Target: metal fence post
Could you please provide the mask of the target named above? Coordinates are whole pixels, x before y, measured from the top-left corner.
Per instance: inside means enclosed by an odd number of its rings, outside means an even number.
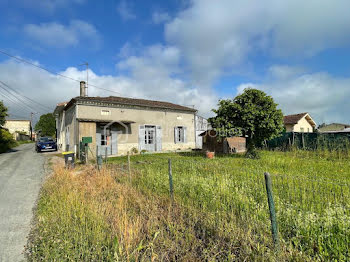
[[[105,163],[107,163],[108,149],[106,146],[105,151]]]
[[[169,184],[170,194],[172,200],[174,199],[173,186],[172,171],[172,162],[170,158],[168,161],[169,180]]]
[[[129,151],[127,152],[128,166],[129,179],[131,182],[131,168],[130,159],[130,155]]]
[[[273,238],[273,243],[274,241],[275,248],[278,248],[279,243],[278,232],[277,222],[275,208],[272,191],[272,186],[271,177],[269,173],[265,172],[264,174],[265,178],[265,182],[267,194],[269,210],[270,211],[271,229],[272,234]]]
[[[98,146],[96,146],[96,161],[97,169],[100,170],[102,165],[102,156],[99,156],[99,153]]]

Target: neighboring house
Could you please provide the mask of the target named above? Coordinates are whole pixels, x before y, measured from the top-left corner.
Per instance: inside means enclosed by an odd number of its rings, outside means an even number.
[[[323,125],[322,127],[318,128],[318,131],[322,133],[332,132],[336,132],[341,131],[345,129],[350,128],[350,125],[346,124],[336,123],[330,123],[332,124]]]
[[[172,150],[177,150],[194,149],[196,145],[195,143],[196,111],[195,109],[166,102],[110,96],[111,97],[87,97],[85,94],[85,82],[81,82],[80,91],[80,96],[73,98],[67,103],[58,104],[54,112],[56,116],[58,146],[65,151],[70,151],[79,152],[79,144],[83,137],[91,137],[93,142],[89,145],[91,150],[95,155],[96,149],[99,154],[118,155],[124,155],[135,147],[139,151],[145,150],[149,152],[156,152]]]
[[[345,134],[349,133],[350,135],[350,127],[346,128],[345,128],[341,130],[336,130],[326,131],[322,131],[319,133],[326,134],[330,134],[335,133],[339,134],[343,133],[341,134]]]
[[[202,149],[203,145],[203,137],[200,135],[207,130],[211,129],[207,119],[200,116],[196,115],[196,148],[198,149]]]
[[[12,134],[15,140],[30,140],[31,134],[32,134],[32,130],[31,121],[29,120],[6,120],[4,127],[5,128]]]
[[[284,123],[286,130],[286,132],[293,132],[310,133],[314,132],[316,128],[316,124],[315,122],[308,113],[299,113],[301,114],[296,114],[284,116]]]
[[[231,137],[221,138],[217,136],[217,132],[214,130],[208,130],[203,132],[199,135],[203,138],[203,150],[206,151],[222,153],[241,153],[246,152],[246,138],[244,137]]]

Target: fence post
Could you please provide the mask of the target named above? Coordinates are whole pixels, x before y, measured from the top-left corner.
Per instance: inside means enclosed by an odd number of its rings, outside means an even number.
[[[174,199],[173,186],[172,171],[172,162],[170,158],[168,161],[169,180],[169,184],[170,194],[172,200]]]
[[[130,159],[130,155],[129,151],[127,152],[128,166],[129,179],[131,182],[131,168]]]
[[[271,226],[271,230],[273,238],[273,240],[275,248],[278,248],[279,243],[278,232],[276,215],[275,208],[272,191],[272,186],[271,177],[269,173],[265,172],[264,174],[265,178],[265,182],[267,194],[269,210],[270,214]]]
[[[99,153],[98,146],[96,146],[96,161],[97,169],[100,170],[102,165],[102,156],[99,156]]]
[[[105,149],[105,163],[107,164],[108,148],[106,146]]]

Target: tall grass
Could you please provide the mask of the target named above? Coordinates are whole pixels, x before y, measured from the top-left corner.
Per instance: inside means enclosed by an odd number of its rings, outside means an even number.
[[[350,193],[350,163],[347,155],[341,155],[337,152],[316,151],[316,152],[295,150],[291,152],[262,152],[261,160],[251,160],[238,157],[220,157],[213,160],[206,159],[201,156],[187,155],[146,155],[133,157],[133,167],[138,176],[133,181],[134,186],[143,192],[152,192],[164,197],[168,194],[167,163],[167,158],[171,157],[173,165],[173,176],[175,191],[175,200],[184,205],[193,207],[211,216],[217,227],[233,223],[252,232],[253,240],[259,243],[265,243],[270,235],[269,220],[263,173],[267,171],[273,174],[273,188],[282,243],[287,250],[300,251],[310,259],[323,261],[328,260],[346,261],[350,260],[349,248],[350,244],[350,205],[349,201]],[[120,158],[112,161],[117,164],[125,163],[125,159]]]
[[[280,253],[274,253],[269,235],[265,233],[258,234],[250,227],[244,228],[238,222],[234,209],[220,205],[215,195],[204,201],[215,182],[203,192],[200,181],[205,182],[212,175],[200,176],[199,167],[197,172],[199,183],[193,175],[194,190],[185,187],[180,191],[180,174],[182,166],[176,166],[176,202],[171,202],[167,196],[166,173],[162,172],[164,159],[154,156],[155,163],[148,165],[134,163],[135,167],[132,178],[133,183],[130,185],[128,175],[120,169],[122,165],[113,165],[104,168],[99,172],[92,167],[79,167],[74,171],[56,167],[53,173],[46,181],[41,192],[35,217],[36,221],[27,249],[29,261],[255,261],[279,261],[283,260],[306,261],[306,257],[294,248],[283,246]],[[242,197],[241,205],[246,207],[246,199]],[[198,201],[194,206],[190,205],[195,197]],[[188,173],[184,173],[183,186],[185,183]],[[267,231],[268,225],[260,224]],[[193,164],[193,172],[197,169]]]

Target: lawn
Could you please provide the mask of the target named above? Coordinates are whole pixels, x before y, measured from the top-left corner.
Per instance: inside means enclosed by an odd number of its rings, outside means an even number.
[[[44,184],[36,213],[36,222],[28,249],[30,260],[84,261],[274,261],[349,260],[350,230],[350,165],[348,153],[295,151],[291,152],[263,152],[260,160],[247,159],[240,156],[225,156],[208,159],[199,154],[190,153],[142,155],[131,156],[131,176],[128,172],[126,157],[110,158],[99,173],[93,166],[79,166],[72,172],[56,167],[53,174]],[[269,215],[264,178],[264,172],[269,172],[272,176],[273,193],[276,207],[280,241],[279,249],[275,249],[271,238]],[[172,167],[174,190],[174,202],[169,197],[168,158],[172,159]]]

